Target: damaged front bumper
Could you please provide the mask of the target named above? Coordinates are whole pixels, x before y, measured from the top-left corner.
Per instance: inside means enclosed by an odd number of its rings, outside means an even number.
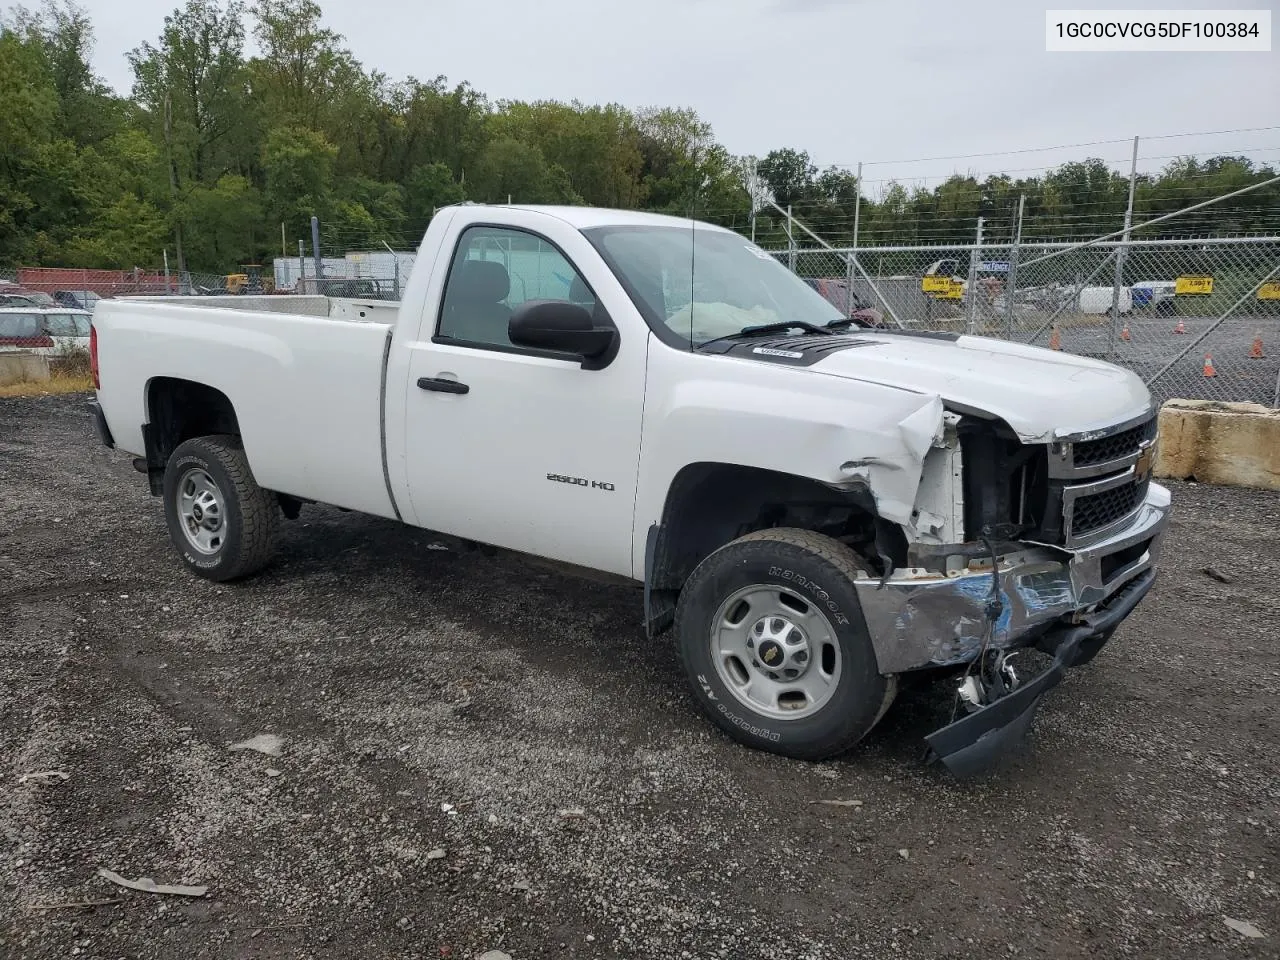
[[[1150,589],[1156,576],[1155,569],[1149,569],[1128,582],[1102,606],[1073,626],[1057,626],[1037,639],[1037,648],[1054,655],[1052,665],[1033,679],[925,737],[932,755],[956,775],[967,776],[988,768],[1023,740],[1044,694],[1059,683],[1068,669],[1088,661],[1101,649],[1117,625],[1130,614]]]
[[[888,675],[943,668],[964,669],[990,651],[1007,651],[1034,646],[1054,656],[1054,664],[1043,673],[996,698],[927,738],[934,753],[957,773],[972,772],[1021,739],[1043,694],[1058,682],[1066,669],[1091,660],[1115,629],[1141,601],[1152,585],[1171,510],[1169,491],[1151,483],[1145,501],[1121,529],[1071,549],[1035,544],[997,558],[1002,612],[991,630],[986,609],[994,591],[991,566],[972,564],[946,574],[916,569],[895,572],[887,581],[857,580],[858,595],[881,673]]]

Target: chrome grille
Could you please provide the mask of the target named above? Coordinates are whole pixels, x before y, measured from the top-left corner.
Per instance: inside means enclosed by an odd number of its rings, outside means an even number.
[[[1125,521],[1141,507],[1147,495],[1158,427],[1157,415],[1152,414],[1140,423],[1127,425],[1108,435],[1051,445],[1049,456],[1050,483],[1049,494],[1051,504],[1060,504],[1059,523],[1048,531],[1058,542],[1070,547],[1087,538]]]
[[[1079,497],[1074,500],[1070,526],[1070,536],[1077,538],[1108,526],[1128,516],[1144,502],[1150,481],[1148,477],[1139,481],[1094,494]]]
[[[1113,462],[1131,456],[1136,456],[1144,442],[1154,438],[1156,430],[1156,422],[1154,418],[1148,422],[1110,436],[1088,441],[1077,442],[1073,445],[1072,462],[1075,467],[1080,467]]]

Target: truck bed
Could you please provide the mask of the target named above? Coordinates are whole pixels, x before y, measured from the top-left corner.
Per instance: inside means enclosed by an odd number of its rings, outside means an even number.
[[[269,490],[387,517],[394,516],[383,467],[382,428],[384,358],[398,304],[319,297],[157,297],[105,300],[98,305],[94,319],[100,355],[107,358],[101,370],[99,401],[112,426],[118,447],[137,456],[145,455],[141,426],[151,419],[147,400],[150,384],[163,376],[205,385],[223,392],[236,411],[245,450],[258,483]]]
[[[119,301],[133,303],[161,303],[190,308],[204,308],[213,307],[251,312],[352,320],[366,320],[394,324],[399,307],[399,301],[338,298],[316,295],[212,295],[208,296],[153,296],[115,298]]]

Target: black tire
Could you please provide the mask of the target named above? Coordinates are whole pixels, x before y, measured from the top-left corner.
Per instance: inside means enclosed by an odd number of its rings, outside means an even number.
[[[802,529],[777,528],[750,533],[724,546],[702,561],[683,587],[676,612],[676,636],[695,699],[715,724],[736,740],[748,746],[798,759],[819,761],[848,751],[874,727],[892,702],[897,690],[897,678],[880,675],[853,581],[865,567],[853,552],[833,538]],[[841,670],[833,692],[817,711],[799,719],[787,719],[753,709],[732,692],[717,671],[709,638],[718,609],[737,591],[756,584],[785,587],[789,598],[820,610],[838,644]]]
[[[279,507],[275,496],[259,487],[254,478],[239,439],[229,435],[215,435],[191,439],[180,444],[168,461],[163,484],[164,509],[171,541],[186,564],[197,575],[218,582],[235,580],[259,571],[270,561],[274,536],[279,520]],[[200,471],[212,481],[221,497],[221,522],[218,527],[219,535],[211,552],[201,552],[191,543],[184,529],[186,522],[179,511],[178,494],[181,486],[196,475],[193,471]]]

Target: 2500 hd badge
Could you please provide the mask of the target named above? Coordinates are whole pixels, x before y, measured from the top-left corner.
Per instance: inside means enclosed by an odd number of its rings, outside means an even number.
[[[612,492],[615,490],[614,484],[602,481],[590,481],[583,478],[552,474],[548,473],[546,478],[551,481]]]

